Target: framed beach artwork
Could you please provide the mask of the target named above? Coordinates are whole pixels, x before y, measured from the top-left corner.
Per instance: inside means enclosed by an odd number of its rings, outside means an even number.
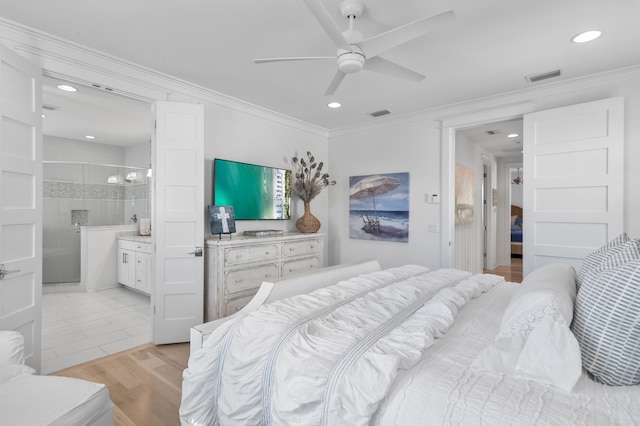
[[[408,242],[409,230],[409,173],[393,173],[391,174],[379,174],[350,177],[349,204],[349,238],[359,239],[404,242]]]
[[[455,224],[458,225],[474,223],[474,195],[475,179],[473,170],[456,164],[455,171]]]

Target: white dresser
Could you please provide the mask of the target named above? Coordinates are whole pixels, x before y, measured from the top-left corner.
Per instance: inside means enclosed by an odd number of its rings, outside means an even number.
[[[259,237],[235,236],[223,236],[221,240],[216,236],[205,239],[205,321],[211,321],[235,313],[249,302],[263,281],[267,281],[282,277],[288,277],[312,272],[322,268],[324,234],[316,233],[312,234],[289,233],[279,236]]]

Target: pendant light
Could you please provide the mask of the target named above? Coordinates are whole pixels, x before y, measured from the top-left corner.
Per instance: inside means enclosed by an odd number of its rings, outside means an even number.
[[[512,183],[518,185],[522,184],[523,182],[523,178],[521,178],[519,174],[520,168],[518,168],[517,171],[517,177],[513,179]]]

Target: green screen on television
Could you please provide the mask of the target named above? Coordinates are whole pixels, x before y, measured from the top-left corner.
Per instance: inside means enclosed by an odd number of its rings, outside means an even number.
[[[283,219],[290,219],[290,184],[291,174],[290,170],[232,161],[219,159],[214,159],[214,204],[220,206],[232,206],[236,220]]]

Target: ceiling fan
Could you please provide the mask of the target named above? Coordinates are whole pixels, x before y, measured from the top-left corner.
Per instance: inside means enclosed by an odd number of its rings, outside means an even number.
[[[342,32],[320,0],[303,0],[337,47],[337,57],[297,57],[257,59],[253,61],[258,64],[275,62],[332,59],[337,61],[338,68],[324,95],[333,95],[346,75],[357,72],[363,69],[419,83],[425,76],[402,66],[377,56],[386,51],[441,27],[455,20],[455,14],[451,9],[429,17],[420,19],[366,39],[363,38],[363,34],[353,28],[356,17],[361,16],[365,6],[363,0],[346,0],[340,3],[340,14],[349,20],[349,29]]]

